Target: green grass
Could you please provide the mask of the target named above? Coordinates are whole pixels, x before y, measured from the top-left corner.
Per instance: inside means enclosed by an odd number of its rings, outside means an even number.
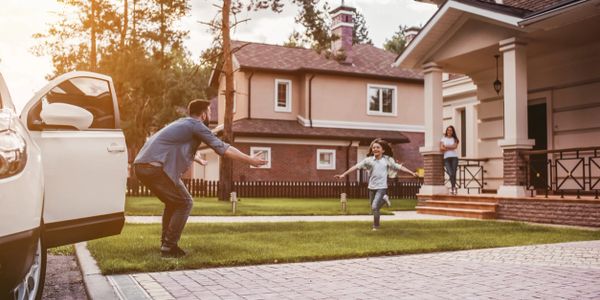
[[[300,198],[243,198],[238,203],[235,215],[242,216],[304,215],[366,215],[370,214],[370,208],[368,199],[348,199],[347,212],[343,214],[339,199],[327,198],[306,199]],[[215,198],[195,198],[191,215],[196,216],[232,216],[231,202],[226,201],[219,201]],[[126,204],[126,215],[146,216],[151,215],[162,215],[163,205],[158,198],[152,197],[127,197]],[[416,205],[416,200],[404,199],[393,199],[391,210],[414,210]],[[381,214],[390,214],[389,209],[384,207]]]
[[[67,245],[51,248],[48,249],[48,254],[51,255],[70,256],[75,255],[75,252],[74,245],[70,244],[72,245]]]
[[[179,245],[189,253],[182,259],[164,259],[160,257],[159,248],[160,225],[126,225],[121,235],[89,242],[88,246],[104,274],[191,269],[212,267],[325,260],[331,259],[432,252],[574,241],[600,239],[600,231],[581,230],[540,226],[511,222],[458,220],[460,221],[393,221],[383,222],[380,231],[372,232],[370,222],[310,222],[276,223],[212,224],[202,223],[188,224]]]

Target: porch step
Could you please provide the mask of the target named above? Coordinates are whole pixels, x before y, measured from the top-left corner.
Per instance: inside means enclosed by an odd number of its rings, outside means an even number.
[[[485,210],[487,210],[495,212],[498,205],[499,204],[488,202],[462,201],[452,201],[430,200],[426,200],[425,204],[427,208],[428,207],[441,207],[459,209]]]
[[[451,195],[437,194],[435,195],[417,195],[419,200],[425,200],[448,201],[471,202],[475,202],[482,203],[480,202],[491,203],[497,203],[498,201],[495,194],[463,194]]]
[[[416,206],[417,213],[424,214],[442,215],[449,216],[461,217],[481,219],[496,219],[496,214],[493,210],[471,209],[449,208],[442,207]]]

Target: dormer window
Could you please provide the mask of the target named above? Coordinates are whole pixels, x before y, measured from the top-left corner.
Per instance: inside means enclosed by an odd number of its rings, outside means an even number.
[[[275,112],[291,112],[292,96],[291,92],[292,90],[292,84],[291,80],[279,79],[275,79]]]

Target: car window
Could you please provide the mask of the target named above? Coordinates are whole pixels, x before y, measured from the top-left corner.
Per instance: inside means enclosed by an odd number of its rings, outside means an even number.
[[[28,116],[28,123],[35,126],[28,126],[33,130],[38,127],[34,124],[41,124],[40,114],[42,107],[42,99],[46,100],[48,104],[57,103],[63,103],[77,106],[90,112],[93,116],[93,120],[90,129],[115,129],[115,114],[110,86],[108,81],[95,78],[85,77],[77,77],[65,81],[53,88],[32,107]]]

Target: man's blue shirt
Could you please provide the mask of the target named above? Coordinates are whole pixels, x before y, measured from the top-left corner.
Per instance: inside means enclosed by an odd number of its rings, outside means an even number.
[[[187,117],[176,120],[160,130],[148,139],[136,157],[134,163],[147,163],[156,162],[161,163],[164,171],[174,183],[178,183],[182,175],[190,166],[193,161],[196,152],[202,141],[219,155],[223,156],[225,152],[230,145],[220,140],[200,121],[190,117]]]

